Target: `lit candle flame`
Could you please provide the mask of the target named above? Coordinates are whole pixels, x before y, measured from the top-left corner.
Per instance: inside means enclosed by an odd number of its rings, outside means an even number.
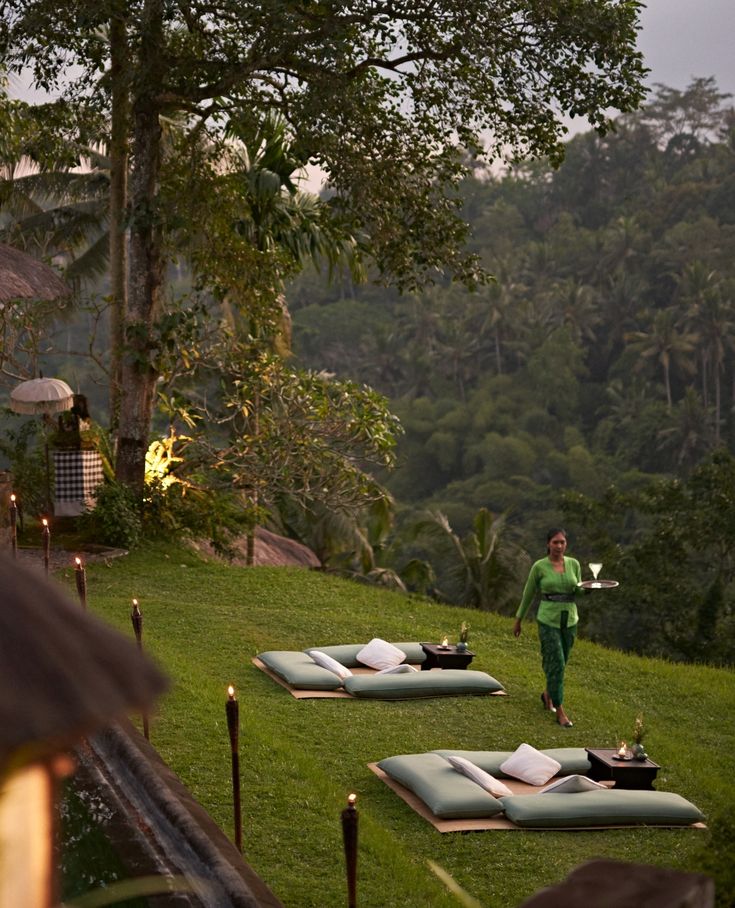
[[[81,568],[82,564],[82,562],[80,558],[79,557],[75,557],[76,566],[79,568]]]
[[[618,751],[618,755],[622,757],[626,755],[627,750],[627,746],[626,742],[622,741]]]
[[[348,805],[353,808],[355,804],[357,799],[357,795],[353,793],[351,793],[348,797]]]
[[[235,698],[235,691],[234,686],[230,685],[227,690],[229,699],[234,700]]]
[[[447,646],[448,644],[448,637],[446,636],[445,635],[442,639],[442,644],[443,646]]]

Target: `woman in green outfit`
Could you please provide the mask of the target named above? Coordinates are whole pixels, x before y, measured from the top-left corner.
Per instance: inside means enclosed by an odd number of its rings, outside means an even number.
[[[578,614],[574,596],[580,592],[578,585],[581,580],[580,564],[577,560],[565,555],[567,543],[566,532],[560,528],[553,528],[547,535],[547,556],[535,562],[531,568],[516,615],[514,626],[514,636],[520,636],[522,619],[534,601],[539,601],[537,618],[543,668],[546,678],[546,690],[540,695],[545,708],[556,713],[557,722],[564,727],[571,727],[572,723],[564,710],[564,678],[565,670],[577,632]]]

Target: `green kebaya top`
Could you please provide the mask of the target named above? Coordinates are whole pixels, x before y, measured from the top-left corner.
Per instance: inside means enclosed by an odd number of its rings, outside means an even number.
[[[546,601],[541,594],[582,594],[577,585],[581,580],[581,571],[579,562],[573,558],[564,555],[564,572],[560,573],[554,570],[554,566],[548,556],[536,561],[532,566],[523,593],[521,602],[516,613],[517,618],[522,619],[534,601],[540,598],[537,616],[539,623],[554,627],[561,627],[561,612],[568,611],[567,626],[574,626],[578,621],[578,613],[575,601],[562,602]]]

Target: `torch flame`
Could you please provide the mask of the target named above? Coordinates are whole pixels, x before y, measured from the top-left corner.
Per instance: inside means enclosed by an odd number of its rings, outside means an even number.
[[[235,690],[233,686],[229,685],[227,690],[228,694],[228,696],[231,700],[235,698]]]
[[[80,558],[79,557],[75,557],[75,560],[77,567],[81,567],[82,566],[82,562]]]
[[[42,523],[44,527],[47,527],[48,525],[48,521],[46,518],[42,518]]]
[[[348,797],[348,805],[353,808],[355,804],[357,799],[357,795],[353,793],[351,793]]]

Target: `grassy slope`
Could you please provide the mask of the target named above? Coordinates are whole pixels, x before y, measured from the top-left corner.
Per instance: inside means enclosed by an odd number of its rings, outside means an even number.
[[[510,619],[420,601],[296,568],[241,568],[202,562],[192,553],[158,546],[88,570],[89,608],[132,636],[129,612],[132,596],[139,598],[144,616],[144,645],[167,669],[174,684],[152,722],[151,741],[226,833],[232,834],[228,744],[224,708],[227,684],[234,683],[240,704],[244,847],[248,861],[289,908],[323,908],[347,903],[339,816],[349,792],[356,791],[360,815],[359,902],[362,907],[458,905],[425,865],[433,859],[488,908],[514,906],[534,892],[563,878],[578,863],[599,856],[698,870],[710,833],[685,830],[621,830],[569,833],[495,832],[441,835],[416,815],[366,768],[366,763],[390,755],[448,747],[511,750],[524,740],[537,747],[609,745],[630,734],[636,714],[645,714],[648,753],[662,766],[657,786],[689,797],[710,816],[732,807],[732,780],[735,775],[733,724],[735,689],[732,672],[626,656],[583,641],[577,642],[568,674],[567,705],[576,726],[561,730],[540,707],[542,681],[536,634],[530,623],[519,641],[512,637]],[[435,640],[443,630],[455,637],[462,619],[470,620],[474,666],[501,679],[511,696],[379,703],[344,700],[294,700],[249,662],[258,651],[364,641],[376,636],[394,640]],[[604,593],[584,607],[604,609]],[[74,590],[71,570],[58,578]]]

